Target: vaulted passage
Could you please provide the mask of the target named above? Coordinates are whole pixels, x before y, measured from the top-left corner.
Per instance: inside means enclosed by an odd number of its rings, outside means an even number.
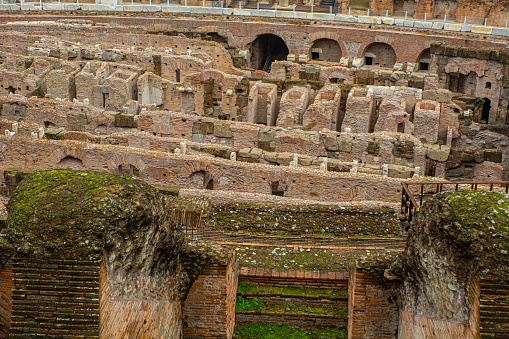
[[[310,50],[310,54],[309,56],[311,60],[316,60],[339,63],[342,55],[341,49],[338,42],[334,40],[325,38],[321,39],[315,40]]]
[[[289,49],[283,39],[276,35],[272,34],[262,34],[255,39],[251,44],[250,49],[250,67],[261,70],[270,71],[271,63],[277,60],[286,60],[289,53]]]
[[[377,42],[369,45],[365,50],[363,56],[365,60],[365,65],[370,66],[375,66],[383,68],[392,68],[396,62],[396,54],[393,48],[389,44]]]

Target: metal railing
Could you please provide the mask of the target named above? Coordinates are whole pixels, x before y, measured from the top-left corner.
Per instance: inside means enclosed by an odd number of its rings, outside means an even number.
[[[408,230],[415,216],[415,214],[426,199],[438,193],[448,191],[455,191],[478,190],[504,192],[507,194],[509,191],[509,181],[459,181],[457,182],[402,182],[402,189],[401,208],[402,220],[405,224],[405,230]]]

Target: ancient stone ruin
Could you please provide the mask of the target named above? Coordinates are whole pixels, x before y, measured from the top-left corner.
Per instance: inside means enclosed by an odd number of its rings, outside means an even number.
[[[508,3],[501,0],[488,7],[484,2],[394,1],[279,2],[273,3],[192,1],[172,2],[10,4],[6,1],[0,14],[0,247],[0,338],[259,338],[268,333],[278,338],[509,338],[509,181],[509,52],[507,48],[509,29],[482,24],[478,16],[502,27]]]

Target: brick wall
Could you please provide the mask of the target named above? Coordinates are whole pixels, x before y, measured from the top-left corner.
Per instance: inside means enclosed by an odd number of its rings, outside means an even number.
[[[213,263],[202,272],[194,283],[189,292],[187,298],[183,303],[184,327],[184,338],[202,338],[206,337],[221,338],[232,338],[235,321],[235,302],[237,286],[238,268],[235,259],[231,259],[227,265],[222,265]]]
[[[6,338],[8,334],[9,329],[11,325],[12,307],[12,291],[13,285],[12,266],[9,262],[0,272],[0,338]]]
[[[42,258],[17,256],[12,259],[14,287],[12,293],[12,323],[9,338],[33,338],[34,336],[48,338],[99,338],[99,261],[79,258]]]
[[[509,322],[508,318],[509,312],[509,285],[497,281],[481,280],[480,285],[480,300],[479,304],[480,308],[480,334],[481,338],[491,338],[504,339],[509,338]]]
[[[371,338],[375,339],[392,338],[397,338],[398,322],[398,310],[383,282],[383,277],[368,271],[358,269],[354,267],[350,270],[349,291],[349,302],[348,335],[348,339],[366,339]]]

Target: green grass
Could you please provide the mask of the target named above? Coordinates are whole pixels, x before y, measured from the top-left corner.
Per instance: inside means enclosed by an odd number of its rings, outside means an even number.
[[[237,326],[235,329],[235,338],[240,339],[342,339],[346,338],[346,334],[344,328],[335,328],[319,327],[305,330],[303,329],[290,328],[286,326],[264,325],[266,326],[253,324],[251,325]]]
[[[284,287],[264,286],[260,286],[247,282],[238,284],[237,294],[242,295],[278,295],[288,297],[301,297],[316,298],[339,299],[343,299],[347,298],[348,292],[345,290],[341,290],[337,291],[320,289],[309,289],[294,287]]]
[[[255,298],[252,300],[245,300],[245,299],[241,297],[237,297],[236,304],[236,311],[240,311],[245,310],[247,311],[256,309],[260,309],[263,305],[263,301],[259,299]]]

